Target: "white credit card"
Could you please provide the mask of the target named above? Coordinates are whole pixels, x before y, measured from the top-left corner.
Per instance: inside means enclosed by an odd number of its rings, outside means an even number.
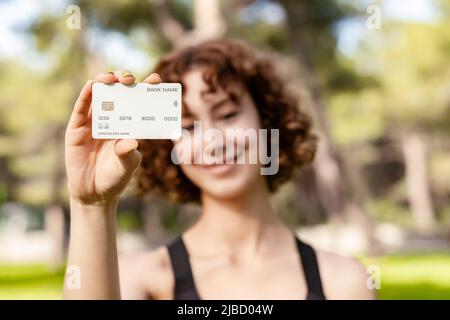
[[[138,139],[177,139],[181,137],[181,130],[182,88],[180,83],[162,83],[158,84],[138,83],[131,85],[124,85],[119,83],[109,84],[97,83],[93,83],[92,102],[92,137],[95,139],[125,139],[129,138]]]

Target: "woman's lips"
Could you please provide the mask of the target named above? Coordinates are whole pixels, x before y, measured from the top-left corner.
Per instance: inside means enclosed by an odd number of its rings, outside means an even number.
[[[229,162],[228,164],[226,159],[224,159],[222,163],[218,163],[199,165],[202,169],[206,170],[211,173],[218,175],[224,174],[230,171],[237,166],[238,162],[238,160],[244,153],[245,155],[245,150],[243,149],[242,148],[240,153],[234,155],[232,161],[228,161]]]
[[[209,172],[218,175],[224,174],[232,170],[237,164],[235,163],[228,164],[224,163],[224,164],[202,165],[201,164],[201,168],[208,171]]]

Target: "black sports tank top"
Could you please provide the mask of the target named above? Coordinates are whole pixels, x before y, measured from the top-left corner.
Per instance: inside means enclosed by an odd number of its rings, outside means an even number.
[[[175,278],[174,299],[177,300],[201,300],[201,299],[196,288],[189,259],[189,255],[181,236],[180,236],[168,245],[168,250]],[[298,252],[307,286],[307,300],[326,300],[323,290],[315,250],[308,244],[295,237]]]

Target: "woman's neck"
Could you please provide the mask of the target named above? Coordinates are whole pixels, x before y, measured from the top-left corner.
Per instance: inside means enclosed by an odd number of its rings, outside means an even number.
[[[215,252],[221,252],[225,253],[229,252],[250,251],[255,251],[261,249],[262,240],[271,240],[275,239],[288,231],[273,208],[270,202],[270,195],[266,183],[258,183],[248,192],[232,199],[219,199],[207,194],[202,194],[202,213],[196,224],[187,232],[187,236],[199,243],[201,239],[207,247],[214,248]],[[208,248],[204,248],[203,252],[209,251]]]

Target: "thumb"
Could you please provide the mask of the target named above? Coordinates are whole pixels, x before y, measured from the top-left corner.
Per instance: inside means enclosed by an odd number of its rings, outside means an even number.
[[[130,168],[134,169],[140,164],[141,158],[141,154],[137,149],[138,145],[138,141],[134,139],[120,139],[115,141],[114,147],[114,151],[116,155],[119,159],[125,168]]]

